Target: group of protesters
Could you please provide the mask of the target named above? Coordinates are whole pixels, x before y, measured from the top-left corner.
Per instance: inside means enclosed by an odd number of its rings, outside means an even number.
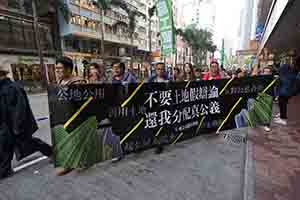
[[[269,66],[261,67],[257,64],[250,72],[241,67],[233,71],[226,71],[223,66],[219,64],[217,60],[212,60],[208,71],[202,73],[201,69],[194,67],[191,63],[187,63],[181,68],[176,66],[172,68],[172,75],[170,76],[167,72],[165,63],[161,62],[156,63],[155,68],[155,73],[145,81],[148,82],[156,82],[158,83],[169,82],[198,81],[203,80],[205,81],[210,80],[214,80],[249,77],[264,75],[274,75],[273,66]],[[56,65],[56,73],[59,84],[64,85],[86,83],[90,83],[94,84],[101,83],[119,83],[123,84],[130,83],[134,83],[138,82],[136,77],[130,71],[126,71],[126,67],[123,62],[113,63],[112,66],[112,74],[111,81],[107,78],[104,65],[93,63],[88,65],[87,79],[80,78],[76,76],[72,75],[73,67],[73,63],[71,59],[67,57],[62,58],[57,60]],[[293,64],[285,64],[281,65],[278,71],[279,81],[278,94],[274,93],[275,99],[278,95],[279,107],[280,113],[275,117],[275,122],[282,125],[287,125],[287,104],[291,96],[295,96],[298,92],[300,87],[298,83],[299,79],[300,58],[295,58]],[[271,130],[266,127],[267,132]]]
[[[125,63],[121,62],[114,63],[111,65],[112,71],[112,77],[109,79],[106,74],[106,71],[104,65],[96,63],[92,63],[88,64],[87,69],[87,74],[86,78],[81,78],[72,74],[74,66],[72,61],[69,57],[64,57],[56,60],[56,75],[58,80],[58,84],[63,85],[77,84],[88,83],[94,84],[103,83],[134,83],[138,82],[137,78],[135,77],[133,73],[126,71]],[[200,68],[196,68],[190,63],[186,63],[181,70],[178,66],[172,68],[173,73],[172,73],[171,77],[167,71],[165,63],[161,62],[156,63],[155,68],[155,73],[146,80],[146,82],[170,82],[168,81],[176,82],[189,81],[212,80],[216,80],[229,78],[234,77],[240,78],[246,76],[246,74],[243,69],[239,69],[234,72],[227,72],[215,59],[210,64],[210,69],[206,72],[202,72]]]
[[[37,151],[39,151],[48,157],[52,157],[52,150],[51,146],[32,136],[38,128],[38,127],[29,104],[28,98],[23,88],[16,83],[10,80],[7,76],[8,72],[4,67],[0,65],[0,162],[0,179],[7,177],[13,174],[12,163],[14,152],[21,159]],[[165,64],[161,61],[155,65],[155,74],[146,80],[148,82],[158,82],[156,83],[191,81],[228,79],[237,77],[241,78],[246,76],[273,75],[273,68],[269,66],[262,68],[256,66],[250,73],[241,68],[233,72],[227,71],[214,59],[210,64],[209,70],[204,73],[199,69],[193,67],[191,63],[186,63],[182,69],[174,66],[172,76],[167,73]],[[111,81],[107,78],[104,65],[93,63],[88,65],[87,79],[82,78],[74,75],[73,72],[74,65],[72,59],[66,57],[62,57],[56,61],[55,71],[57,78],[57,83],[61,85],[111,83],[116,84],[136,83],[137,79],[131,72],[127,72],[125,64],[121,62],[112,64],[112,76]],[[276,116],[274,121],[278,124],[287,125],[287,108],[289,99],[299,93],[300,87],[300,59],[298,58],[290,65],[282,65],[279,69],[279,107],[280,113]],[[267,130],[270,131],[269,125],[266,125]],[[69,170],[63,168],[63,173]]]

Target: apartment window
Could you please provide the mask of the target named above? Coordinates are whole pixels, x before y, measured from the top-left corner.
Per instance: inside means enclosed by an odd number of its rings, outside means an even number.
[[[8,3],[8,8],[16,9],[20,9],[21,7],[20,8],[20,4],[19,0],[9,0]]]

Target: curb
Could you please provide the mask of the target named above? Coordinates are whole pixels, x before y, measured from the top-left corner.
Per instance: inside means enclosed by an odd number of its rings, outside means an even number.
[[[29,92],[28,96],[31,97],[37,97],[42,96],[46,96],[49,94],[47,92],[43,92],[41,93],[34,93],[30,94]]]
[[[255,165],[253,157],[254,155],[253,143],[249,140],[248,140],[246,145],[245,156],[244,180],[243,199],[246,200],[255,200]]]

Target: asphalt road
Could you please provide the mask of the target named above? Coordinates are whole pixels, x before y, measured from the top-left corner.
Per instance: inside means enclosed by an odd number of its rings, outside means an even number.
[[[31,106],[33,112],[37,120],[42,119],[42,120],[38,121],[39,130],[34,134],[34,136],[39,138],[48,143],[49,144],[51,144],[51,139],[50,126],[49,117],[48,98],[47,93],[41,93],[43,94],[29,95],[29,99]],[[35,154],[19,162],[17,162],[14,158],[13,162],[13,166],[14,168],[36,159],[42,156],[43,155],[39,153],[35,153]],[[48,119],[43,119],[41,118],[46,118]]]

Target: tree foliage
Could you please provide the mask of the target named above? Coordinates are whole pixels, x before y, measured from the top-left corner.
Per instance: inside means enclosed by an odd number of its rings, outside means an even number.
[[[187,42],[190,47],[192,48],[194,61],[195,64],[200,64],[207,54],[207,52],[214,52],[216,51],[216,47],[213,43],[212,36],[213,38],[213,34],[207,30],[203,29],[199,29],[194,25],[190,25],[184,30],[176,30],[177,34],[182,36],[183,40]]]

